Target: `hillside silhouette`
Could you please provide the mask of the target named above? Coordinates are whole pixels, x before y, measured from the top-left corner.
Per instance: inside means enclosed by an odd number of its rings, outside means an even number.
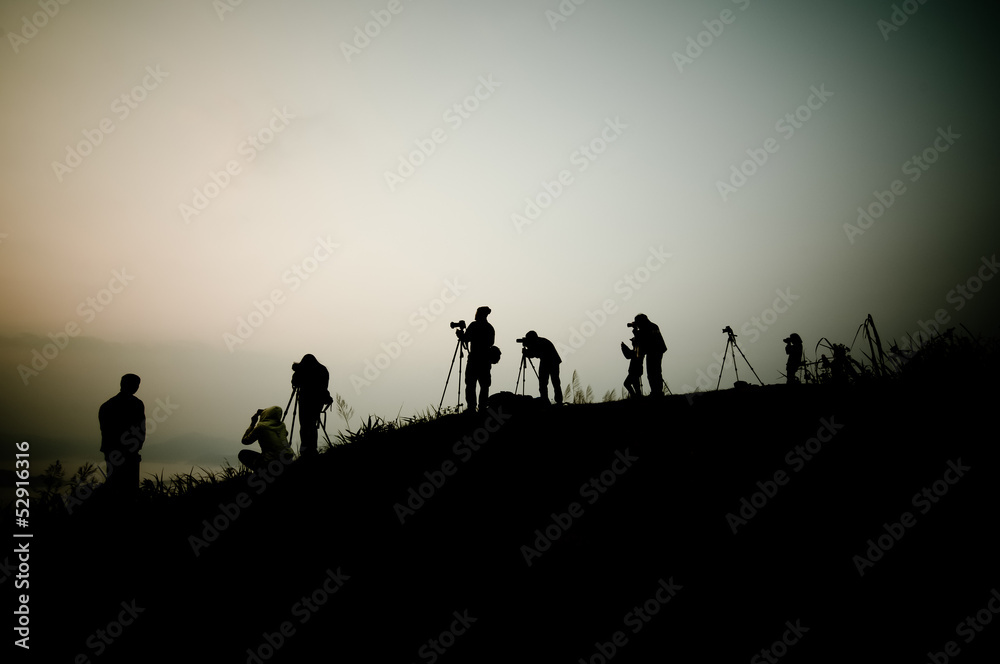
[[[510,394],[494,395],[487,413],[450,415],[393,429],[374,426],[353,443],[335,446],[311,461],[282,465],[270,484],[261,476],[206,482],[175,498],[144,497],[133,509],[116,509],[97,494],[69,513],[59,508],[40,521],[32,544],[32,649],[50,661],[210,661],[549,662],[746,661],[768,648],[785,661],[925,661],[954,640],[964,662],[995,661],[1000,627],[983,626],[970,643],[956,635],[956,624],[984,609],[1000,582],[996,528],[998,456],[991,418],[997,395],[975,378],[996,369],[995,352],[972,365],[952,355],[947,363],[912,364],[906,378],[846,385],[781,385],[550,408]],[[120,616],[131,622],[125,627],[108,626]]]

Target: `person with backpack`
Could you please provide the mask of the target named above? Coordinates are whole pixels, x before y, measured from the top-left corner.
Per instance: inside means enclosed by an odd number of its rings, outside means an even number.
[[[477,412],[476,386],[478,382],[480,390],[478,402],[478,410],[485,410],[491,384],[491,367],[494,362],[495,329],[487,320],[487,316],[492,312],[488,306],[482,306],[477,309],[474,320],[466,329],[456,329],[456,335],[461,342],[468,344],[469,350],[466,372],[466,397],[468,412]]]
[[[322,409],[334,402],[328,390],[329,382],[329,370],[311,354],[305,354],[301,361],[292,365],[293,373],[291,381],[293,388],[297,389],[300,431],[300,455],[304,458],[318,454],[318,431]]]

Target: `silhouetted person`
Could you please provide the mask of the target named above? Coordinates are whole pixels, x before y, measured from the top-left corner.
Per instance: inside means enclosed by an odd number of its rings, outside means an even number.
[[[99,419],[102,440],[100,449],[104,453],[107,469],[106,487],[114,494],[132,499],[137,493],[139,485],[140,451],[144,443],[146,423],[143,402],[135,396],[140,384],[140,377],[134,374],[127,374],[121,377],[119,393],[102,404],[99,410]]]
[[[641,385],[641,379],[643,368],[643,358],[637,344],[636,338],[634,335],[630,340],[632,347],[627,346],[623,341],[621,344],[621,349],[625,358],[629,360],[629,366],[627,376],[623,384],[631,397],[642,396]]]
[[[467,343],[469,347],[466,374],[466,396],[468,411],[474,413],[477,409],[476,388],[477,382],[480,388],[478,404],[480,410],[485,409],[491,383],[491,362],[490,351],[495,341],[495,331],[492,325],[486,320],[491,311],[490,307],[482,306],[477,309],[474,320],[464,331],[460,329],[456,330],[456,334],[460,341]]]
[[[526,357],[539,359],[539,366],[538,371],[540,399],[546,403],[550,403],[548,396],[548,383],[550,378],[553,386],[554,398],[557,404],[562,404],[562,394],[559,373],[559,367],[561,359],[553,343],[547,339],[539,337],[535,331],[528,331],[523,338],[523,347],[522,352]]]
[[[641,356],[645,361],[648,382],[651,396],[663,396],[662,357],[667,348],[657,325],[649,321],[645,314],[638,314],[628,326],[634,328],[636,341]]]
[[[311,354],[306,354],[299,363],[293,363],[292,385],[297,389],[301,446],[300,447],[300,456],[305,457],[317,454],[318,431],[320,415],[324,407],[333,402],[328,390],[329,380],[329,371]]]
[[[255,471],[265,467],[273,460],[289,460],[295,457],[289,444],[287,429],[282,420],[282,409],[278,406],[273,406],[268,408],[259,410],[251,417],[251,423],[242,438],[242,445],[250,445],[256,442],[260,444],[261,453],[251,450],[241,450],[238,455],[239,461],[248,468]]]
[[[786,380],[787,384],[796,384],[799,382],[796,374],[802,362],[803,349],[802,340],[796,333],[793,333],[783,340],[785,344],[785,351],[788,356],[786,363]]]

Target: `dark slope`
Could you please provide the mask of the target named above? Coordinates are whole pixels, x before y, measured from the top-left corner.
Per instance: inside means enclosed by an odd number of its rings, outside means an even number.
[[[542,409],[508,402],[495,415],[449,416],[334,449],[311,466],[294,463],[267,490],[241,482],[202,487],[181,499],[140,506],[135,514],[110,515],[96,496],[69,521],[36,538],[33,646],[69,661],[79,653],[95,661],[248,661],[248,648],[264,661],[604,661],[662,661],[746,661],[791,632],[785,622],[805,629],[780,661],[921,661],[956,640],[963,662],[980,661],[1000,643],[1000,627],[986,626],[970,644],[955,634],[956,623],[986,607],[992,588],[1000,588],[996,436],[991,427],[996,394],[973,391],[930,392],[917,382],[847,390],[780,386],[683,397]],[[106,628],[132,599],[145,611],[97,656],[96,629]],[[855,559],[886,531],[884,523],[904,535],[861,575]],[[395,506],[429,480],[425,473],[444,483],[402,524]],[[735,534],[727,517],[763,488],[774,494]],[[189,539],[215,517],[227,528],[195,557]],[[314,611],[298,602],[338,576],[342,585]],[[527,564],[522,546],[544,548],[535,530],[559,536]],[[795,451],[816,436],[828,440],[807,460]],[[912,497],[935,483],[946,492],[933,503]],[[233,520],[218,516],[242,495],[247,507]],[[572,505],[579,505],[568,529],[555,526]],[[477,431],[482,446],[474,452],[461,440]],[[580,487],[605,473],[602,493]],[[916,520],[911,527],[893,527],[906,511]],[[777,470],[786,473],[787,482],[771,486]],[[656,615],[628,615],[645,604]],[[450,460],[454,474],[434,476]],[[950,462],[970,469],[947,474]]]

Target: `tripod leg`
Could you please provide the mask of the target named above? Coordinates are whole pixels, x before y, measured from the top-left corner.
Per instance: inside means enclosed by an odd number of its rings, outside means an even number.
[[[720,374],[718,379],[717,384],[716,390],[718,390],[721,383],[721,378],[723,373],[727,355],[727,353],[729,350],[730,339],[727,339],[726,345],[724,349],[723,358],[722,363],[720,367]]]
[[[457,356],[461,341],[457,341],[456,348],[453,354],[453,358],[451,363],[446,381],[438,409],[437,409],[439,414],[440,412],[447,389],[448,383],[450,379],[451,374],[454,367],[455,357]],[[460,370],[461,373],[461,367]]]
[[[737,347],[735,341],[733,341],[731,351],[733,362],[734,370],[737,382],[739,382],[738,370],[738,366],[736,362],[735,355],[735,351]],[[742,351],[740,351],[740,352],[742,356]]]
[[[291,406],[292,400],[295,396],[296,392],[298,388],[297,387],[293,387],[289,400],[283,413],[283,421],[285,416],[287,416],[289,407]]]
[[[291,445],[292,439],[293,441],[296,414],[298,409],[298,398],[296,398],[295,403],[293,409],[291,425],[289,432],[289,444]],[[301,453],[301,444],[298,452]],[[301,433],[300,436],[301,439]]]
[[[752,372],[757,379],[761,386],[765,386],[763,382],[756,373],[752,366],[747,359],[740,348],[734,343],[734,347],[738,350]],[[734,365],[735,363],[735,357],[734,359]]]

